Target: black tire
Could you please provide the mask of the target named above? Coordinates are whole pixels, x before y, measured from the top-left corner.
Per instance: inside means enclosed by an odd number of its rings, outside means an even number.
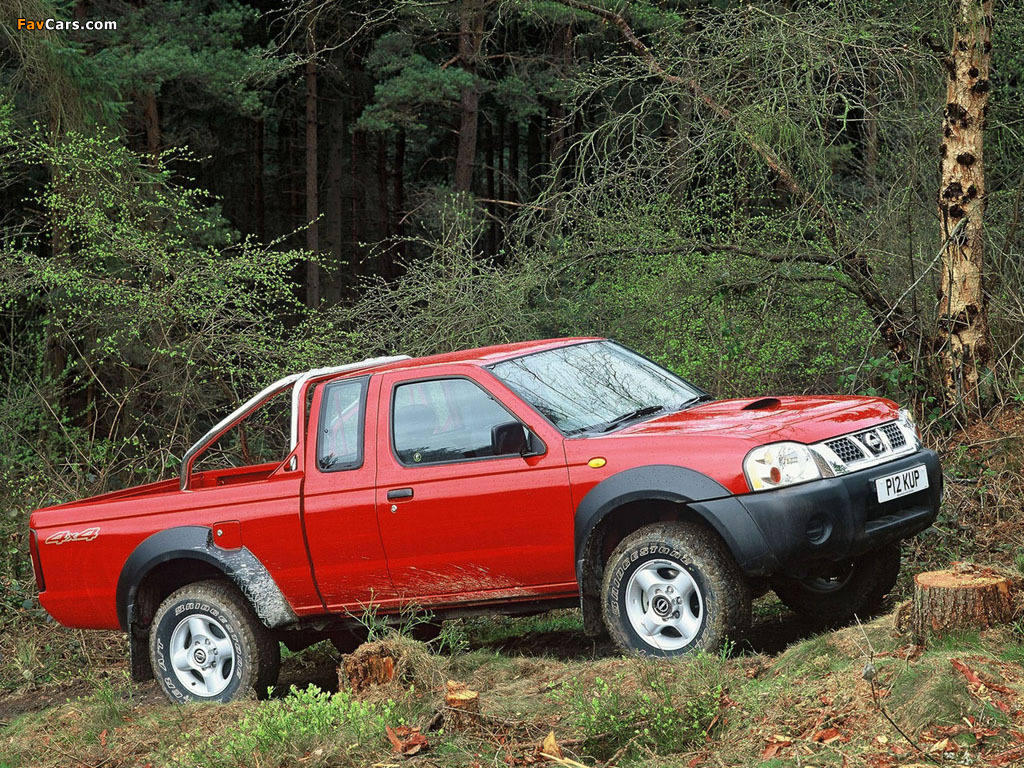
[[[440,636],[442,629],[442,621],[431,620],[431,621],[420,622],[414,625],[410,630],[408,634],[413,639],[420,642],[427,643],[434,641]]]
[[[363,627],[356,628],[347,628],[331,632],[328,637],[331,643],[337,652],[343,655],[351,653],[358,647],[367,641],[368,635],[367,629]]]
[[[225,581],[208,580],[189,584],[172,593],[158,608],[150,630],[150,655],[155,677],[161,689],[172,702],[229,702],[254,693],[258,696],[265,696],[268,688],[276,682],[280,666],[280,647],[269,631],[262,625],[249,604],[235,586]],[[184,671],[180,677],[173,667],[171,641],[176,629],[190,618],[196,618],[210,626],[209,622],[215,622],[215,633],[211,636],[214,642],[229,642],[232,655],[230,667],[223,670],[227,685],[213,695],[205,695],[205,685],[199,672]],[[199,639],[189,631],[183,630],[185,638],[191,637],[190,647],[197,647]]]
[[[773,589],[785,605],[796,613],[817,617],[828,623],[844,622],[856,616],[865,618],[877,611],[897,581],[900,568],[901,549],[898,542],[867,553],[854,560],[837,564],[836,583],[826,584],[819,579],[797,579],[789,577],[777,577],[773,583]]]
[[[717,649],[730,633],[740,631],[750,624],[751,602],[749,585],[724,544],[715,533],[701,525],[689,522],[667,522],[648,525],[625,537],[614,550],[605,567],[601,594],[602,614],[611,638],[623,652],[634,655],[672,657]],[[671,644],[672,637],[666,634],[650,635],[654,644],[645,639],[635,628],[627,610],[627,599],[636,604],[636,597],[631,598],[626,594],[631,588],[631,579],[641,568],[654,569],[658,560],[674,564],[676,571],[684,571],[692,580],[699,595],[699,627],[691,640],[680,647],[660,647],[662,643]],[[677,631],[677,642],[683,642],[686,637]],[[673,568],[663,569],[671,577]],[[648,606],[654,610],[654,602]]]

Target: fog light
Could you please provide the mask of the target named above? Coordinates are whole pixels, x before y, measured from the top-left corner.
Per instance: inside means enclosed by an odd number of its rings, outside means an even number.
[[[830,537],[832,530],[832,522],[822,515],[815,515],[808,521],[806,529],[806,535],[810,543],[814,545],[819,545],[823,543]]]

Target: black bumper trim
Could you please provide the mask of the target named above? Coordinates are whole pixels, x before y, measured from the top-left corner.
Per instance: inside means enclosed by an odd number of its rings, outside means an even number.
[[[838,560],[859,555],[890,543],[910,537],[929,527],[937,517],[941,500],[943,478],[938,456],[934,451],[923,449],[915,453],[886,463],[838,477],[822,479],[794,486],[705,503],[709,507],[726,501],[738,501],[763,535],[763,541],[737,542],[736,559],[748,576],[762,576],[787,571],[793,564],[818,560]],[[929,481],[929,488],[902,498],[882,503],[877,500],[874,480],[921,464],[925,465]],[[754,549],[767,543],[768,553],[758,552]],[[809,527],[819,534],[814,540],[808,535]]]

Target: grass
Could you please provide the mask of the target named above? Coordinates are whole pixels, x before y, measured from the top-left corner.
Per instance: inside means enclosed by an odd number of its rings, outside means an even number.
[[[559,610],[533,616],[517,617],[485,617],[462,620],[461,622],[449,622],[455,626],[461,626],[466,643],[472,647],[497,644],[531,635],[554,633],[577,633],[583,631],[582,618],[577,610]]]
[[[889,615],[868,624],[827,632],[795,643],[775,658],[724,653],[671,662],[608,657],[568,660],[542,655],[511,655],[491,649],[438,654],[428,645],[392,635],[384,639],[408,661],[402,681],[359,697],[345,690],[334,694],[305,684],[269,701],[174,707],[115,674],[98,681],[92,693],[19,718],[0,729],[0,767],[54,768],[71,764],[186,766],[193,768],[396,765],[406,760],[391,753],[386,727],[426,726],[441,705],[444,678],[459,679],[480,692],[484,719],[469,731],[430,730],[428,758],[407,762],[446,768],[492,764],[526,764],[535,759],[542,739],[552,729],[569,759],[600,766],[614,756],[619,766],[745,765],[898,765],[913,758],[913,750],[883,718],[861,673],[870,652],[874,652],[880,703],[908,734],[926,750],[948,732],[959,764],[984,764],[985,757],[1013,742],[1021,723],[999,708],[1000,693],[977,694],[949,660],[961,659],[984,680],[1011,688],[1024,697],[1024,673],[1011,655],[1020,648],[1020,635],[1009,627],[933,644],[921,657],[908,662],[898,655],[906,640],[893,634]],[[306,653],[310,664],[329,663],[327,655],[311,648],[286,660],[289,673],[302,672]],[[556,614],[544,622],[535,617],[529,627],[564,625],[569,620]],[[529,631],[507,625],[490,636],[529,636]],[[789,743],[770,754],[773,740]],[[965,717],[974,719],[978,729],[965,728]]]
[[[584,747],[590,755],[601,759],[644,752],[659,755],[674,754],[704,739],[714,724],[721,709],[725,687],[723,671],[730,665],[720,657],[703,654],[682,664],[634,659],[611,679],[596,675],[591,681],[575,678],[565,683],[556,695],[566,709],[565,722],[582,734]]]
[[[380,738],[386,727],[401,725],[400,707],[395,701],[363,702],[345,692],[330,694],[312,686],[301,690],[293,686],[284,698],[269,701],[246,712],[232,728],[206,736],[202,729],[186,736],[186,741],[194,744],[185,762],[210,768],[269,768],[290,766],[301,760],[307,765],[317,766],[347,754],[381,751]]]

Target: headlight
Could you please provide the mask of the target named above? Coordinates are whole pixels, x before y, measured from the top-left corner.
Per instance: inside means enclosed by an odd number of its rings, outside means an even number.
[[[920,431],[917,426],[913,414],[908,409],[902,408],[898,412],[898,416],[897,421],[904,429],[920,438]]]
[[[749,452],[744,461],[744,471],[748,484],[753,491],[765,490],[816,479],[822,476],[819,467],[807,446],[798,443],[783,442],[758,447]]]

